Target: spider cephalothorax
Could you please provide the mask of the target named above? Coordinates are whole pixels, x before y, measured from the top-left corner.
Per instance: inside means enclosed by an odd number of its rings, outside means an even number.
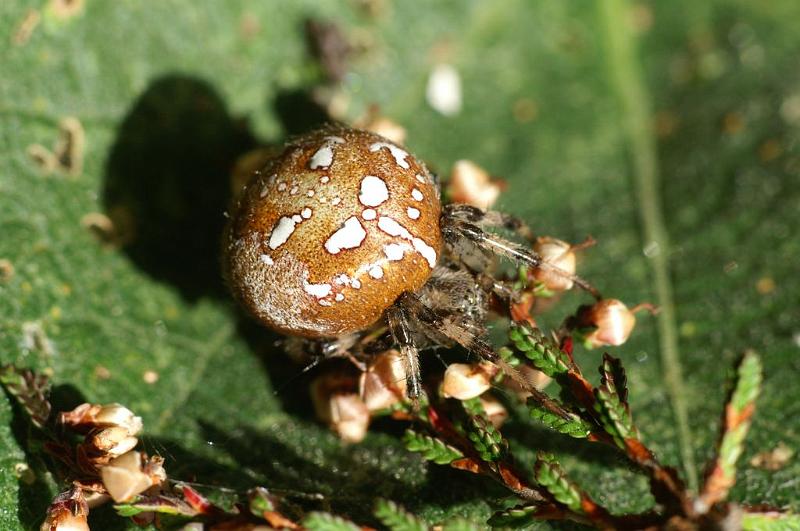
[[[418,347],[459,344],[485,359],[498,360],[493,351],[484,341],[485,319],[491,297],[511,297],[503,283],[489,276],[487,254],[501,255],[519,263],[535,267],[549,267],[529,248],[483,230],[493,226],[524,232],[524,225],[510,216],[465,205],[441,205],[438,185],[424,164],[401,147],[374,133],[341,127],[327,127],[299,137],[252,176],[234,208],[224,244],[226,277],[236,298],[264,325],[286,334],[302,336],[320,344],[336,345],[333,349],[360,349],[359,336],[384,326],[389,334],[383,341],[397,344],[404,358],[410,398],[420,395]],[[556,270],[571,280],[588,287],[571,274]]]

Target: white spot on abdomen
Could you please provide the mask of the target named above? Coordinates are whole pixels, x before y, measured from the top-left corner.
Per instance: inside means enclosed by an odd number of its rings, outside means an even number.
[[[377,214],[375,210],[373,209],[366,209],[362,212],[362,216],[364,220],[372,220],[376,219]]]
[[[260,258],[262,262],[263,263],[267,265],[273,265],[274,263],[273,259],[268,255],[264,254],[263,253],[260,257]]]
[[[303,218],[308,219],[311,217],[312,213],[312,209],[308,207],[305,207],[301,212],[302,219]]]
[[[379,177],[368,175],[361,180],[359,200],[363,205],[373,207],[378,206],[384,202],[389,198],[389,193],[385,182]]]
[[[382,267],[378,265],[375,265],[370,268],[369,273],[370,277],[374,278],[375,279],[379,279],[383,277],[384,273],[384,271]]]
[[[412,207],[408,207],[407,209],[407,213],[408,217],[415,220],[419,218],[421,212],[417,209]]]
[[[285,243],[295,230],[296,221],[289,217],[281,217],[276,224],[271,233],[268,245],[272,250],[276,249]]]
[[[318,284],[312,284],[304,281],[303,287],[306,292],[307,293],[319,299],[323,298],[329,295],[331,291],[331,285],[326,283]]]
[[[396,163],[401,167],[408,170],[410,167],[409,163],[405,160],[408,155],[407,152],[392,144],[383,142],[372,143],[369,148],[370,152],[376,152],[382,148],[387,148],[395,159]]]
[[[317,150],[310,160],[309,165],[310,169],[327,168],[332,164],[333,158],[333,151],[330,145],[326,144]]]
[[[416,188],[413,188],[411,194],[412,198],[417,201],[422,201],[424,198],[424,196],[420,190]]]
[[[336,254],[345,249],[349,249],[359,247],[366,236],[366,232],[360,222],[354,215],[347,219],[342,227],[332,234],[324,244],[325,249],[332,254]]]
[[[384,232],[392,236],[400,237],[411,242],[414,249],[422,255],[427,261],[432,269],[436,264],[437,258],[436,251],[422,239],[414,236],[407,229],[392,218],[385,216],[381,216],[378,221],[378,227]]]
[[[383,249],[386,256],[388,260],[393,261],[397,261],[402,260],[405,252],[409,247],[405,244],[392,243],[384,245]]]

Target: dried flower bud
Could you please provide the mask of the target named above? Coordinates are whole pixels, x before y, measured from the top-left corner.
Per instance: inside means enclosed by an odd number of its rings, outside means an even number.
[[[325,422],[346,442],[357,443],[365,438],[370,419],[370,414],[366,405],[359,395],[354,392],[352,379],[335,375],[323,375],[312,383],[311,392],[316,414],[321,421]]]
[[[89,509],[80,488],[74,488],[71,490],[60,494],[56,497],[48,508],[47,515],[45,520],[40,527],[40,531],[89,531],[88,520]]]
[[[153,484],[151,477],[142,471],[142,457],[140,453],[135,451],[131,451],[112,460],[105,466],[100,469],[101,478],[108,493],[117,503],[126,501],[150,488]]]
[[[386,409],[403,400],[406,395],[406,376],[404,366],[404,361],[397,350],[389,350],[377,356],[366,372],[362,373],[359,379],[359,394],[370,412]]]
[[[121,427],[126,429],[129,435],[136,435],[142,428],[142,422],[141,417],[135,416],[128,408],[116,403],[106,405],[83,403],[70,412],[61,412],[59,422],[78,432],[84,433],[96,428]]]
[[[545,262],[572,275],[576,273],[576,257],[572,245],[564,241],[546,236],[537,238],[533,246],[534,251],[542,257]],[[572,280],[548,268],[536,268],[531,271],[534,278],[543,284],[547,290],[557,292],[570,290],[574,284]]]
[[[587,348],[596,348],[604,346],[618,346],[626,342],[634,327],[636,320],[634,313],[621,301],[614,299],[605,299],[599,301],[590,307],[585,307],[579,311],[578,321],[581,328],[595,327],[584,338],[584,343]]]
[[[526,382],[538,390],[541,390],[551,383],[552,379],[544,373],[532,367],[526,365],[522,365],[516,368]],[[513,391],[523,400],[531,395],[529,391],[512,378],[504,378],[503,385]]]
[[[130,435],[128,429],[124,427],[115,426],[98,430],[89,434],[83,444],[88,454],[100,454],[111,457],[118,457],[132,450],[138,444],[138,439]]]
[[[477,364],[463,364],[455,363],[448,366],[445,372],[442,387],[442,394],[446,397],[451,397],[460,400],[467,400],[479,396],[491,387],[491,381],[498,369],[495,365],[487,362],[482,362]]]
[[[401,145],[405,144],[407,134],[406,129],[399,124],[385,117],[379,115],[377,107],[373,106],[368,111],[367,115],[356,123],[356,127],[370,131],[386,138],[392,142]]]
[[[469,160],[458,160],[454,164],[448,184],[448,192],[453,202],[469,204],[484,210],[491,208],[499,196],[503,188],[503,183],[492,180],[490,176],[485,170]]]
[[[492,396],[484,395],[479,398],[479,399],[485,413],[489,420],[495,428],[500,428],[508,417],[508,412],[501,402]]]

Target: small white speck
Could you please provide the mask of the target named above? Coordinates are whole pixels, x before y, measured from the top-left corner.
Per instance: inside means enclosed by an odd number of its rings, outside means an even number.
[[[332,200],[331,204],[335,206],[339,204],[341,202],[341,198],[340,197],[336,197]]]
[[[371,267],[369,271],[369,275],[374,279],[378,279],[382,278],[384,274],[384,269],[380,266],[376,265],[372,267]]]
[[[323,204],[327,203],[327,198],[326,198],[323,196],[319,196],[318,199],[319,202]]]
[[[302,219],[303,218],[308,219],[311,217],[312,213],[312,209],[308,207],[305,207],[301,212]]]
[[[279,191],[285,191],[287,187],[286,183],[280,182],[282,183],[279,183],[278,187],[277,187]]]
[[[320,182],[323,184],[328,183],[330,179],[329,176],[323,176],[320,178]]]
[[[342,273],[334,277],[334,283],[338,284],[339,285],[346,285],[350,284],[350,277],[346,274]]]
[[[329,136],[325,137],[325,141],[332,142],[341,144],[345,143],[345,141],[342,137],[336,136]]]
[[[329,144],[325,144],[317,150],[310,160],[309,165],[310,169],[327,168],[333,163],[333,152],[332,148]]]
[[[361,282],[357,279],[353,279],[351,283],[351,287],[355,289],[360,289],[361,285]]]
[[[315,191],[314,190],[310,190],[307,192],[307,196],[309,197],[313,197],[315,195]]]
[[[422,184],[425,184],[425,180],[423,176],[419,174],[416,174],[415,177],[418,182]]]
[[[296,223],[301,223],[303,220],[302,216],[297,214],[293,214],[295,215],[292,215],[292,220]]]
[[[259,195],[262,198],[266,196],[268,192],[268,188],[267,185],[263,185]]]
[[[322,306],[332,306],[332,304],[330,301],[323,299],[321,299],[317,302]]]
[[[337,293],[334,298],[335,298],[336,301],[340,301],[344,300],[345,297],[344,296],[342,293]]]
[[[294,195],[298,192],[298,188],[297,186],[293,186],[290,191],[291,196],[292,195]]]
[[[273,259],[268,255],[264,254],[263,253],[260,257],[262,263],[266,264],[267,265],[273,265],[274,263]]]
[[[279,247],[285,243],[295,230],[296,221],[288,217],[281,217],[276,224],[271,233],[268,245],[273,250]]]
[[[332,254],[337,254],[344,249],[350,249],[359,247],[366,236],[366,232],[356,216],[352,216],[345,221],[342,227],[333,233],[324,244],[325,249]]]
[[[421,212],[417,209],[412,207],[408,207],[407,209],[407,213],[408,217],[415,220],[419,218]]]
[[[651,258],[658,256],[660,253],[660,246],[658,242],[654,241],[650,241],[643,249],[643,253],[646,257]]]
[[[406,160],[408,153],[395,145],[384,142],[376,142],[369,146],[370,152],[376,152],[385,147],[389,150],[395,161],[401,168],[407,169],[411,168],[409,164]]]
[[[413,188],[411,194],[412,198],[417,201],[422,201],[424,198],[424,196],[420,190],[416,188]]]
[[[460,112],[462,105],[462,93],[460,76],[458,72],[452,65],[446,64],[439,64],[434,67],[429,77],[426,92],[426,100],[431,107],[438,112],[446,116],[453,116]]]
[[[362,213],[362,218],[365,220],[373,220],[376,218],[377,214],[375,210],[373,209],[365,209]]]
[[[304,290],[309,294],[319,299],[328,296],[330,293],[332,288],[330,284],[325,283],[317,284],[312,284],[304,281]]]
[[[385,182],[379,177],[368,175],[361,180],[359,200],[363,205],[373,207],[378,206],[384,202],[389,198],[389,192]]]

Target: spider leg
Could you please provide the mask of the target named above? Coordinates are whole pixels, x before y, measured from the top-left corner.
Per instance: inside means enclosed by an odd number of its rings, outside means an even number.
[[[590,283],[576,275],[572,274],[545,261],[536,253],[522,245],[518,244],[500,236],[483,230],[475,222],[463,221],[457,217],[451,218],[443,215],[442,232],[446,241],[452,245],[456,245],[461,238],[465,238],[479,247],[505,257],[519,264],[539,268],[545,268],[573,281],[577,285],[594,296],[598,301],[601,297],[600,293]]]
[[[419,321],[422,326],[435,334],[442,334],[480,358],[496,364],[505,374],[516,382],[541,404],[557,415],[568,419],[568,415],[563,408],[545,394],[534,387],[519,371],[503,360],[485,340],[453,320],[442,317],[431,310],[413,293],[406,292],[397,299],[396,307],[407,312],[407,315],[412,315]]]
[[[511,231],[532,244],[535,239],[533,231],[527,223],[515,216],[503,212],[491,210],[486,212],[474,206],[463,204],[449,204],[444,207],[446,215],[471,223],[474,223],[482,227],[501,227]]]
[[[417,400],[421,394],[421,379],[418,348],[414,339],[407,310],[402,305],[395,305],[386,310],[386,317],[389,327],[390,332],[398,345],[400,350],[401,356],[404,362],[404,370],[406,375],[407,391],[407,397],[413,400]]]

